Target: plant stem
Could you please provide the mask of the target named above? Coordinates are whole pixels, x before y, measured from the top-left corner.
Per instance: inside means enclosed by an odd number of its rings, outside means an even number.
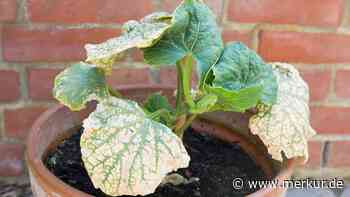
[[[195,104],[192,97],[191,92],[192,73],[193,67],[193,60],[192,56],[188,55],[178,62],[177,61],[178,85],[176,103],[176,113],[177,119],[174,131],[181,139],[185,130],[191,123],[194,119],[196,117],[192,118],[191,118],[193,115],[188,116],[189,109],[195,108]]]
[[[197,118],[197,114],[191,114],[186,121],[183,127],[183,130],[185,130],[189,127],[190,127],[193,121]]]
[[[177,76],[177,84],[176,101],[176,116],[179,116],[184,113],[183,112],[185,108],[185,106],[183,100],[183,88],[182,79],[182,75],[179,70],[180,70],[179,66],[177,64],[177,71],[178,69]]]
[[[179,101],[183,102],[188,106],[186,107],[191,108],[195,106],[191,93],[192,71],[193,69],[193,60],[192,56],[185,56],[184,58],[177,63],[178,79],[178,93]]]
[[[176,122],[175,126],[174,131],[175,134],[182,139],[184,130],[183,131],[183,126],[186,124],[187,120],[187,116],[185,115],[180,115],[182,116],[178,116]]]
[[[192,114],[188,116],[182,116],[177,123],[175,127],[175,132],[182,140],[185,131],[189,126],[190,128],[190,126],[197,116],[197,114]]]

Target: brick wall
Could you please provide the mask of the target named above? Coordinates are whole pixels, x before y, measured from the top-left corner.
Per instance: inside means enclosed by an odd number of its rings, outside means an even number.
[[[84,59],[85,53],[83,46],[86,42],[97,43],[119,34],[121,24],[126,20],[140,18],[151,11],[162,10],[172,10],[179,1],[169,0],[27,0],[0,0],[0,146],[0,177],[14,177],[23,175],[25,170],[22,163],[25,140],[31,125],[37,116],[54,103],[51,93],[53,77],[63,68],[73,62]],[[285,61],[297,65],[311,88],[312,110],[312,123],[319,133],[310,144],[310,160],[306,168],[300,171],[317,174],[324,172],[337,173],[346,176],[346,168],[350,168],[350,17],[350,0],[208,0],[209,4],[218,16],[218,20],[222,26],[225,41],[240,40],[258,52],[268,61]],[[142,57],[137,51],[131,51],[121,63],[126,66],[133,65],[135,69],[129,70],[124,68],[115,70],[109,80],[115,87],[119,84],[174,83],[176,79],[173,75],[174,69],[150,70],[141,62]]]

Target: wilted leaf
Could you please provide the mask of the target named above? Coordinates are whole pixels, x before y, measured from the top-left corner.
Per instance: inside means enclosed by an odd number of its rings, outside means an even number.
[[[161,182],[164,177],[170,172],[178,169],[187,167],[190,159],[181,141],[168,127],[147,118],[143,111],[135,102],[111,97],[98,105],[96,111],[91,114],[84,122],[84,132],[81,139],[81,148],[83,161],[91,179],[95,187],[99,188],[107,194],[112,196],[127,195],[146,195],[152,193]]]
[[[220,56],[224,47],[220,31],[216,22],[215,17],[211,10],[200,0],[186,0],[176,9],[173,15],[172,24],[173,24],[160,40],[154,46],[144,49],[144,56],[147,63],[154,65],[175,65],[180,60],[189,55],[193,56],[197,63],[197,69],[199,78],[202,79],[204,75],[212,65],[214,65]]]
[[[262,111],[258,114],[252,117],[249,124],[252,133],[260,137],[267,147],[269,152],[274,159],[282,161],[282,151],[287,158],[302,157],[308,158],[307,140],[315,134],[315,132],[310,125],[309,119],[310,113],[308,104],[309,102],[309,90],[307,85],[300,76],[297,70],[292,65],[277,63],[273,65],[278,84],[278,88],[277,103],[268,111]]]
[[[100,67],[104,68],[107,73],[111,72],[112,65],[116,59],[122,55],[122,53],[129,49],[137,47],[139,48],[143,48],[152,46],[163,34],[171,25],[170,23],[171,17],[169,14],[163,12],[161,13],[155,13],[147,16],[139,22],[137,21],[130,21],[126,23],[123,27],[123,34],[119,37],[111,39],[103,43],[95,45],[91,44],[87,44],[85,47],[87,52],[87,62],[94,63]]]
[[[69,107],[71,110],[78,111],[84,108],[86,103],[92,100],[97,99],[102,99],[110,95],[106,83],[104,72],[100,69],[93,65],[82,63],[72,65],[72,66],[66,69],[58,75],[56,77],[53,92],[54,97],[58,100],[63,104]]]

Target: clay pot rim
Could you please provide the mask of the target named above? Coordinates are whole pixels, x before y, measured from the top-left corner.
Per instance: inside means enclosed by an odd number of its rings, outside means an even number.
[[[58,105],[49,109],[45,112],[36,120],[31,129],[27,141],[26,160],[31,171],[38,181],[43,187],[47,187],[54,188],[57,192],[67,194],[70,196],[80,196],[91,197],[91,195],[85,193],[70,186],[62,181],[51,173],[45,166],[42,161],[42,158],[35,158],[35,145],[40,143],[39,141],[38,134],[40,131],[40,127],[43,123],[47,121],[49,117],[53,116],[65,107],[62,105]],[[278,174],[275,178],[280,181],[287,179],[291,176],[295,168],[296,167],[303,164],[303,161],[299,158],[294,158],[287,161],[285,166]],[[120,86],[117,90],[124,91],[122,90],[143,89],[154,90],[165,89],[174,89],[174,86],[168,85],[157,85],[151,84],[149,85],[130,85]],[[272,192],[273,188],[266,188],[258,191],[248,196],[252,197],[264,195]],[[207,123],[220,130],[229,130],[215,123],[210,122],[212,123]],[[235,132],[230,132],[234,139],[241,138],[242,136]]]

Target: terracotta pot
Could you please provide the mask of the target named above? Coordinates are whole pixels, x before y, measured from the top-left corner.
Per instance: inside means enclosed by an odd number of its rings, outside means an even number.
[[[94,108],[95,104],[90,104],[87,109],[80,112],[72,112],[65,107],[59,105],[52,108],[40,116],[33,126],[30,133],[27,144],[27,161],[29,169],[30,177],[33,193],[35,197],[45,197],[49,196],[56,197],[85,197],[91,196],[73,188],[63,182],[53,175],[44,165],[42,161],[48,151],[63,138],[68,137],[71,133],[70,131],[75,130],[81,126],[82,122]],[[271,160],[267,158],[267,154],[262,152],[256,145],[248,141],[245,136],[233,132],[229,129],[207,120],[198,120],[193,125],[194,129],[215,135],[217,137],[229,142],[238,142],[241,146],[262,168],[267,175],[272,177],[274,173]],[[162,91],[162,93],[172,98],[174,87],[156,86],[132,86],[120,88],[120,91],[129,98],[141,101],[145,99],[149,93]],[[290,160],[280,169],[276,179],[281,180],[287,179],[291,176],[294,167],[298,164],[298,160]],[[269,196],[273,197],[280,196],[284,193],[284,189],[277,189],[267,188],[250,195],[251,197],[262,196]]]

